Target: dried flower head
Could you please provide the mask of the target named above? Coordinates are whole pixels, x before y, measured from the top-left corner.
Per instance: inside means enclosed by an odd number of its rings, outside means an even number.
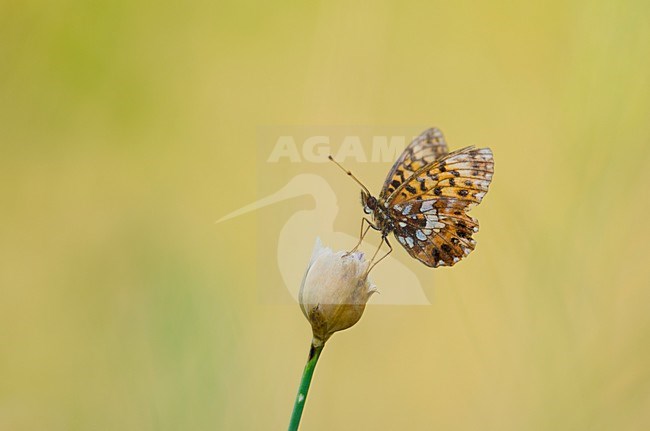
[[[314,338],[313,342],[315,346],[324,344],[335,332],[349,328],[359,321],[363,313],[365,306],[371,295],[377,291],[374,285],[368,280],[367,275],[369,263],[362,252],[349,253],[342,251],[334,252],[329,248],[323,247],[319,239],[317,239],[311,259],[300,288],[299,295],[299,303],[304,315],[311,324]]]

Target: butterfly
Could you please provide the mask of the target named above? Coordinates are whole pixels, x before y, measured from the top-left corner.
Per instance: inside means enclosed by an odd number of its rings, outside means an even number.
[[[442,133],[437,127],[425,131],[408,145],[390,170],[378,198],[371,195],[367,188],[362,185],[361,200],[365,213],[373,216],[372,223],[365,219],[369,226],[381,232],[382,238],[393,251],[387,238],[391,232],[410,255],[429,267],[452,266],[475,250],[476,241],[472,237],[478,230],[478,221],[467,214],[469,210],[480,203],[487,192],[494,172],[493,152],[488,148],[466,147],[450,153]]]

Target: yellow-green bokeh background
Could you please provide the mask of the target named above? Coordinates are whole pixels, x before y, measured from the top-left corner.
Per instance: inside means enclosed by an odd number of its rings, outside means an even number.
[[[261,304],[257,295],[257,216],[241,217],[225,228],[212,223],[216,218],[255,199],[258,125],[425,124],[441,126],[455,147],[474,142],[492,147],[497,161],[494,185],[478,213],[482,225],[477,253],[454,269],[435,271],[435,301],[431,307],[369,307],[358,326],[333,338],[318,367],[302,425],[305,430],[641,430],[650,428],[650,267],[648,257],[650,194],[650,6],[644,1],[465,2],[239,1],[188,2],[3,0],[0,7],[0,430],[268,430],[285,429],[311,334],[297,306]],[[357,191],[343,189],[341,200],[357,206]],[[336,221],[340,227],[356,233],[357,219]],[[372,176],[383,179],[383,165]]]

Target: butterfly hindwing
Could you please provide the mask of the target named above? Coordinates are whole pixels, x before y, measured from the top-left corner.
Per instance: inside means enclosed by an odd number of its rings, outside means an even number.
[[[451,266],[470,253],[474,248],[476,243],[471,236],[478,231],[478,221],[464,212],[464,202],[452,199],[434,201],[416,201],[403,206],[399,204],[393,207],[391,217],[395,222],[395,235],[397,239],[411,255],[428,266],[436,267],[441,266]]]

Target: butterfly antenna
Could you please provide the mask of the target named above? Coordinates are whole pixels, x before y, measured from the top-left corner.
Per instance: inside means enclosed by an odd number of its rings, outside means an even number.
[[[371,195],[371,194],[367,187],[357,178],[352,174],[352,172],[346,169],[339,163],[330,155],[328,157],[330,161],[334,163],[349,176],[362,187],[365,192],[369,195]]]

